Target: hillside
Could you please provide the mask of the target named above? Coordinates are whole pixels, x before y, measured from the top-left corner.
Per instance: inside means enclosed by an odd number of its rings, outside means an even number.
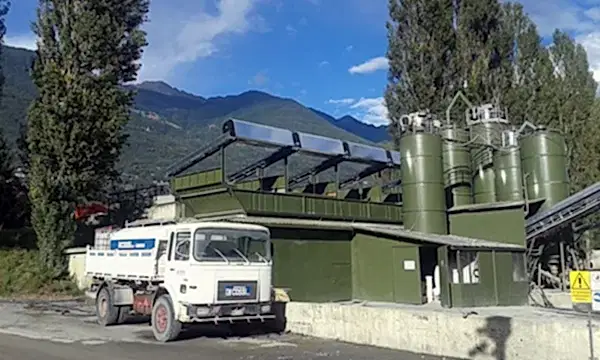
[[[162,82],[147,82],[136,86],[138,91],[132,120],[127,126],[127,131],[130,136],[120,164],[125,180],[131,183],[145,184],[162,178],[166,168],[187,154],[198,149],[214,138],[221,130],[221,125],[227,118],[231,117],[298,131],[303,131],[346,140],[364,142],[368,141],[327,121],[323,116],[293,100],[280,98],[259,91],[250,91],[237,95],[209,98],[196,96],[174,88]],[[0,107],[0,124],[9,140],[13,142],[18,138],[19,125],[25,122],[27,108],[35,95],[35,88],[29,76],[29,68],[35,53],[27,50],[5,47],[2,62],[6,78],[3,101]],[[230,169],[246,164],[261,155],[262,151],[251,149],[242,149],[238,147],[228,152],[228,158],[236,158]],[[312,161],[305,159],[295,160],[296,166],[306,167]],[[213,161],[204,165],[209,167],[216,166],[219,162]]]
[[[375,143],[380,143],[391,140],[386,126],[376,126],[364,123],[349,115],[347,115],[337,119],[328,114],[313,108],[311,110],[335,126],[353,134],[359,135],[365,139]]]

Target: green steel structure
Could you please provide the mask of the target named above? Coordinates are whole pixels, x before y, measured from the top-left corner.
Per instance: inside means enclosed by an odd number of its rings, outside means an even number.
[[[496,199],[501,202],[510,201],[518,201],[523,200],[523,181],[521,163],[520,150],[518,146],[509,146],[500,149],[494,153],[494,160]]]
[[[403,219],[405,227],[412,230],[421,232],[443,234],[447,233],[447,220],[445,200],[442,155],[442,139],[439,135],[422,131],[403,132],[400,142],[400,152],[403,162],[402,171]]]
[[[566,199],[569,195],[569,183],[567,171],[566,146],[564,138],[559,132],[538,127],[538,128],[531,133],[523,135],[520,139],[522,168],[524,174],[528,198],[546,198],[541,210],[546,210],[562,200]]]
[[[498,151],[491,159],[471,158],[472,154],[487,156],[485,150],[496,149],[495,131],[506,125],[475,121],[494,117],[490,107],[482,107],[468,126],[477,126],[475,132],[485,129],[490,144],[478,142],[480,138],[451,126],[442,128],[429,117],[418,114],[403,120],[399,152],[229,119],[223,129],[223,136],[186,158],[170,172],[172,190],[178,202],[180,217],[253,222],[270,227],[273,239],[274,281],[276,286],[290,288],[292,300],[301,301],[334,301],[355,299],[415,304],[425,303],[427,278],[433,277],[443,305],[450,307],[504,305],[521,305],[527,302],[528,280],[525,275],[525,218],[539,209],[530,201],[517,201],[519,151]],[[225,149],[236,141],[273,150],[267,157],[238,168],[226,161]],[[316,166],[300,171],[290,168],[288,158],[307,154],[322,160]],[[188,173],[184,172],[205,158],[220,153],[222,167]],[[346,162],[363,165],[363,169],[344,179],[336,170]],[[266,176],[268,167],[276,163],[283,164],[283,174]],[[318,175],[329,169],[335,170],[335,177],[317,182]],[[510,182],[495,184],[504,172]],[[496,193],[505,203],[495,203]],[[478,181],[478,170],[486,170]],[[469,188],[472,175],[474,191]],[[477,204],[469,204],[471,195]]]
[[[471,160],[468,146],[469,136],[468,131],[458,128],[454,125],[450,125],[443,128],[441,133],[444,140],[443,145],[443,170],[446,189],[446,201],[448,209],[454,206],[468,205],[472,203],[472,193],[471,187],[472,183],[471,166]]]

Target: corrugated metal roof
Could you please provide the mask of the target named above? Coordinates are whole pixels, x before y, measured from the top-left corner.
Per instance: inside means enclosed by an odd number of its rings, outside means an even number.
[[[360,222],[336,221],[270,217],[261,217],[245,216],[239,216],[229,217],[223,220],[261,224],[268,226],[295,227],[302,227],[335,230],[340,230],[364,232],[378,234],[390,237],[407,239],[416,241],[449,246],[456,248],[520,250],[525,250],[525,247],[519,245],[476,239],[453,235],[443,235],[422,233],[408,230],[401,226],[388,224],[380,224]]]

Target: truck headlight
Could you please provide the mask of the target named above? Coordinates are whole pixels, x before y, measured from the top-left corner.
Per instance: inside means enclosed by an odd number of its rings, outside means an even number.
[[[196,310],[196,315],[200,317],[209,315],[210,313],[210,308],[206,307],[197,307]]]
[[[271,311],[271,307],[268,303],[267,305],[262,305],[260,309],[261,313],[269,313]]]

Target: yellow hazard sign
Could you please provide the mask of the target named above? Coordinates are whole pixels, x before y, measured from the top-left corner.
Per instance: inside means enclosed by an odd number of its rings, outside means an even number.
[[[592,303],[591,279],[591,275],[589,271],[570,271],[569,275],[570,281],[571,295],[571,299],[573,303]]]

